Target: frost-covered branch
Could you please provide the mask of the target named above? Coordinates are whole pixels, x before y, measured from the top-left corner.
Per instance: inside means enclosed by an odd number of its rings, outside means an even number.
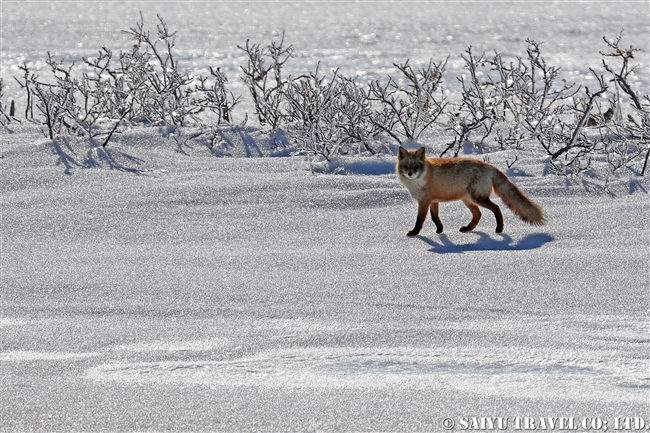
[[[449,113],[449,129],[455,133],[455,139],[442,151],[441,156],[454,149],[454,156],[458,155],[461,147],[469,138],[474,131],[482,131],[479,143],[483,142],[491,133],[497,118],[496,107],[503,103],[503,99],[495,90],[495,85],[480,79],[476,67],[485,64],[484,55],[478,58],[473,55],[471,45],[466,51],[467,57],[462,56],[469,74],[468,82],[462,77],[458,77],[461,87],[462,102],[453,112]]]
[[[242,78],[250,93],[254,103],[258,119],[261,125],[269,125],[272,130],[276,130],[284,119],[283,106],[285,102],[284,97],[284,91],[289,81],[282,78],[282,70],[284,65],[294,54],[293,46],[284,46],[284,32],[281,41],[277,43],[273,42],[264,49],[258,44],[251,44],[248,39],[244,47],[237,46],[248,55],[247,66],[241,66]]]
[[[210,72],[211,76],[214,81],[209,85],[209,78],[200,76],[198,78],[199,84],[195,86],[194,91],[198,96],[194,103],[198,105],[201,110],[207,109],[217,115],[217,123],[228,122],[232,122],[232,113],[234,108],[240,101],[242,97],[237,97],[231,92],[227,91],[227,79],[226,74],[221,71],[220,68],[215,68],[210,67]]]
[[[441,84],[446,62],[434,63],[432,58],[427,67],[414,71],[407,60],[404,64],[394,63],[395,67],[401,72],[406,84],[401,86],[395,78],[389,76],[388,81],[383,85],[377,80],[370,84],[369,99],[376,102],[382,107],[373,118],[373,123],[387,133],[399,143],[405,140],[417,140],[423,132],[433,124],[443,112],[446,105],[446,101]]]

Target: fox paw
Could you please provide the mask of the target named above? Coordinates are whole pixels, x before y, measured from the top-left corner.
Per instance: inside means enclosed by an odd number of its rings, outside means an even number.
[[[406,235],[410,237],[417,236],[419,233],[419,231],[412,230],[408,232],[407,233]]]

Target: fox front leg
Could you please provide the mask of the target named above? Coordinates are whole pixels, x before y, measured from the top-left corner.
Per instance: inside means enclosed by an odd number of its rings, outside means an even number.
[[[439,234],[443,232],[443,225],[439,217],[439,204],[438,202],[435,202],[431,203],[430,208],[431,217],[433,221],[436,226],[436,233]]]
[[[407,236],[414,236],[418,235],[422,228],[424,221],[426,220],[427,212],[429,208],[428,203],[418,202],[418,212],[415,227],[411,231],[407,232]]]

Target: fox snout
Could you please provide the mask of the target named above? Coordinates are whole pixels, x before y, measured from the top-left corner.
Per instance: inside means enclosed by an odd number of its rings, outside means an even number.
[[[405,177],[410,178],[408,179],[413,179],[417,174],[416,170],[413,169],[409,169],[404,172]]]

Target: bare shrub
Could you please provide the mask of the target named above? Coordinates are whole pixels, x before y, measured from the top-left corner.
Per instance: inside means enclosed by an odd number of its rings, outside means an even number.
[[[162,17],[157,15],[158,22],[155,39],[144,25],[144,19],[141,13],[140,20],[135,26],[125,32],[133,37],[134,44],[129,52],[120,52],[117,66],[112,65],[113,53],[104,46],[96,59],[85,59],[86,64],[94,69],[94,77],[87,77],[93,84],[95,99],[108,117],[114,119],[124,118],[149,124],[184,125],[191,119],[197,120],[197,115],[206,110],[217,114],[218,122],[229,121],[233,108],[240,100],[227,90],[227,79],[224,73],[217,69],[210,68],[210,77],[198,77],[198,84],[191,86],[196,80],[186,72],[181,72],[174,55],[176,32],[172,32]]]
[[[28,116],[33,110],[34,105],[41,114],[46,128],[46,136],[52,139],[61,134],[87,135],[91,141],[103,136],[105,141],[101,144],[105,146],[116,130],[120,120],[107,130],[104,126],[99,126],[105,121],[107,100],[106,93],[99,80],[94,80],[84,73],[81,80],[72,77],[72,70],[75,64],[65,65],[63,60],[56,61],[49,52],[47,62],[52,73],[49,82],[40,80],[38,76],[30,73],[26,65],[21,68],[25,71],[24,82],[19,83],[26,89],[29,96],[25,115]]]
[[[603,38],[608,48],[601,61],[609,81],[590,68],[595,87],[578,86],[561,78],[559,67],[548,65],[542,55],[541,44],[529,39],[525,56],[506,59],[499,53],[490,56],[473,54],[471,45],[462,55],[467,73],[458,78],[461,89],[458,102],[449,102],[442,86],[447,60],[415,69],[407,62],[394,64],[400,74],[365,84],[358,78],[345,77],[336,70],[330,75],[320,75],[319,70],[295,77],[285,77],[284,66],[294,55],[293,45],[285,45],[284,32],[280,41],[264,45],[247,43],[237,47],[247,54],[246,65],[241,66],[242,78],[251,96],[259,125],[271,128],[271,139],[290,137],[299,152],[319,155],[327,159],[340,155],[380,151],[381,138],[387,136],[399,143],[420,138],[425,131],[437,124],[452,132],[455,138],[442,149],[441,155],[457,155],[466,142],[482,143],[490,136],[504,149],[508,147],[518,151],[531,144],[541,147],[548,157],[549,172],[560,175],[576,175],[590,168],[593,160],[607,161],[612,171],[631,166],[645,156],[641,175],[645,174],[650,151],[650,95],[640,95],[630,79],[640,65],[631,65],[638,48],[622,46],[622,31],[616,39]],[[180,71],[174,50],[176,35],[159,15],[154,35],[146,29],[140,13],[140,22],[125,32],[134,38],[131,49],[116,56],[104,46],[96,57],[84,59],[86,70],[77,74],[74,65],[55,60],[48,52],[49,77],[42,79],[32,72],[26,63],[18,67],[24,74],[16,80],[27,96],[25,118],[34,119],[34,108],[46,128],[43,132],[52,139],[59,134],[78,134],[106,146],[121,125],[137,123],[173,126],[173,137],[181,148],[190,140],[207,133],[212,133],[212,145],[220,136],[218,124],[233,122],[233,110],[241,99],[228,90],[226,73],[210,66],[208,76],[195,77]],[[0,80],[0,119],[6,123],[16,114],[13,104],[8,115],[2,102],[3,84]],[[179,128],[198,124],[198,133],[186,134]],[[207,126],[201,113],[217,123],[216,127]],[[516,162],[520,154],[516,153],[508,166]],[[629,99],[629,107],[622,102]]]
[[[247,39],[245,47],[237,46],[248,55],[247,66],[240,66],[243,73],[242,78],[252,97],[259,122],[262,126],[269,125],[272,130],[276,130],[284,119],[284,91],[288,83],[282,76],[282,69],[284,65],[294,54],[293,46],[284,46],[284,32],[279,43],[273,42],[264,48],[257,44],[251,44]]]
[[[335,99],[332,109],[339,115],[337,124],[338,128],[342,129],[347,137],[346,153],[357,153],[363,151],[367,151],[374,154],[380,151],[369,144],[384,130],[385,120],[381,118],[382,113],[375,109],[370,94],[370,89],[358,83],[356,78],[352,78],[336,75],[340,92],[339,97]]]
[[[642,107],[638,94],[634,91],[628,81],[628,77],[633,74],[639,65],[631,67],[630,62],[634,57],[634,53],[641,51],[640,49],[632,46],[625,48],[621,46],[623,31],[621,30],[618,37],[613,40],[608,40],[607,37],[603,36],[604,41],[610,49],[609,53],[600,53],[604,57],[602,61],[604,67],[613,77],[613,81],[630,97],[635,108],[640,110]],[[615,72],[605,59],[607,57],[621,59],[621,63],[619,72]]]
[[[610,40],[604,35],[603,39],[610,51],[606,53],[600,52],[603,57],[602,63],[605,69],[612,77],[611,81],[615,84],[615,91],[611,92],[610,109],[614,114],[611,118],[596,124],[600,127],[607,159],[613,171],[628,166],[641,155],[646,154],[640,175],[644,175],[647,168],[648,158],[650,154],[650,96],[646,95],[642,97],[633,88],[629,81],[629,77],[638,69],[639,65],[631,66],[630,62],[634,58],[634,54],[642,50],[631,46],[626,48],[622,46],[623,31],[621,31],[616,39]],[[629,97],[631,102],[630,106],[631,110],[625,117],[622,113],[620,90]],[[619,60],[620,64],[617,70],[606,59]]]
[[[197,113],[199,109],[191,104],[190,93],[186,89],[193,79],[186,74],[181,74],[173,54],[173,49],[175,45],[176,32],[171,32],[162,17],[158,14],[157,36],[154,40],[144,26],[144,20],[141,13],[141,21],[125,33],[131,34],[135,43],[132,50],[121,55],[121,71],[126,77],[126,82],[130,94],[133,98],[134,105],[131,110],[133,115],[141,115],[150,121],[182,126],[187,117]]]
[[[18,66],[19,70],[23,71],[22,81],[16,77],[14,77],[20,88],[25,90],[26,94],[26,98],[25,119],[33,119],[33,112],[32,91],[30,85],[30,83],[36,80],[37,76],[30,71],[28,66],[26,62],[23,62],[23,64]]]
[[[0,122],[4,125],[12,120],[15,114],[15,108],[13,100],[11,104],[10,112],[7,112],[6,106],[3,102],[4,96],[4,91],[6,87],[4,83],[2,78],[0,78]]]
[[[591,69],[599,87],[595,92],[590,92],[589,88],[585,86],[585,97],[575,98],[572,106],[568,106],[567,110],[571,112],[567,119],[561,116],[555,116],[548,118],[546,123],[539,129],[540,133],[536,137],[549,156],[553,174],[562,175],[576,175],[590,167],[593,156],[600,148],[600,141],[585,132],[585,128],[591,115],[591,111],[597,98],[604,94],[607,89],[603,76],[599,76]],[[559,159],[561,155],[564,159]]]
[[[210,67],[210,77],[198,76],[199,85],[198,83],[193,90],[195,99],[193,103],[199,107],[200,111],[208,110],[216,115],[218,124],[223,122],[230,123],[232,119],[233,108],[240,102],[241,98],[228,91],[227,86],[228,81],[225,73],[218,68],[215,69]]]
[[[345,141],[346,137],[342,130],[337,127],[337,113],[333,110],[334,102],[340,95],[340,89],[338,85],[337,76],[338,71],[334,71],[332,79],[327,80],[324,76],[318,77],[318,66],[315,72],[289,81],[284,94],[288,103],[286,118],[293,126],[289,134],[298,144],[298,149],[302,152],[317,154],[329,159],[338,154],[341,146]]]
[[[594,92],[584,87],[584,95],[580,97],[581,87],[558,79],[560,68],[548,65],[541,54],[541,44],[529,39],[526,59],[519,58],[507,64],[499,53],[489,60],[479,59],[482,65],[489,65],[490,70],[483,82],[477,82],[475,73],[471,72],[472,84],[465,106],[471,107],[483,117],[473,115],[472,119],[482,120],[482,128],[488,135],[495,122],[505,122],[507,127],[498,129],[497,140],[501,146],[512,145],[519,148],[520,143],[530,137],[536,140],[550,158],[551,172],[558,175],[577,174],[590,167],[592,154],[599,149],[600,143],[594,136],[585,132],[585,128],[592,117],[592,109],[608,88],[603,77],[590,70],[598,86]],[[480,62],[471,62],[471,54],[467,60],[469,69]]]
[[[390,76],[385,84],[381,84],[378,79],[370,84],[369,99],[377,102],[380,106],[371,120],[375,125],[401,144],[404,140],[417,140],[423,132],[431,126],[443,112],[447,103],[442,87],[442,80],[447,61],[435,64],[431,58],[427,67],[415,70],[410,66],[408,60],[402,64],[395,63],[394,65],[400,72],[405,84],[401,86],[400,81]]]
[[[142,13],[140,21],[126,33],[132,35],[135,42],[130,51],[120,53],[116,60],[112,51],[105,47],[99,50],[97,57],[83,59],[89,71],[74,76],[74,63],[66,66],[63,61],[57,61],[48,53],[47,63],[52,74],[49,80],[42,80],[30,71],[26,63],[19,67],[24,73],[22,80],[15,79],[27,93],[26,118],[33,118],[34,106],[39,111],[47,128],[46,135],[51,139],[60,134],[87,135],[91,141],[102,139],[102,146],[106,146],[123,121],[182,126],[202,112],[208,110],[216,114],[218,123],[230,121],[234,107],[240,100],[227,90],[227,77],[218,69],[210,68],[211,78],[198,77],[198,84],[193,87],[194,78],[179,71],[174,51],[176,33],[170,31],[165,21],[158,15],[157,37],[152,37],[144,25]]]
[[[30,79],[31,81],[29,88],[36,99],[35,105],[44,117],[44,123],[47,128],[47,136],[51,139],[64,132],[75,132],[78,130],[77,119],[79,118],[80,108],[76,103],[75,92],[78,85],[70,74],[73,64],[65,66],[63,61],[57,61],[48,53],[47,64],[50,66],[53,77],[54,83],[49,83],[38,81],[38,77],[34,76]]]
[[[453,150],[453,155],[457,156],[462,146],[469,138],[472,133],[479,132],[480,136],[479,142],[483,142],[491,133],[497,118],[496,107],[503,103],[504,96],[498,93],[501,81],[494,81],[490,82],[480,78],[476,68],[485,67],[486,61],[483,56],[476,58],[472,52],[471,45],[465,52],[467,56],[462,56],[465,61],[465,66],[469,73],[469,80],[466,81],[463,77],[457,77],[461,85],[461,93],[462,101],[454,110],[448,113],[449,121],[448,129],[455,133],[455,139],[447,145],[440,155],[443,156],[448,152]],[[482,77],[484,72],[480,71]]]
[[[580,88],[563,80],[558,85],[560,68],[548,65],[541,54],[541,44],[529,39],[525,58],[519,57],[509,61],[504,59],[499,52],[488,58],[483,54],[477,58],[472,52],[471,47],[466,50],[465,62],[469,75],[467,81],[462,77],[458,78],[462,88],[462,103],[450,115],[450,129],[456,133],[454,141],[448,145],[443,154],[453,149],[456,156],[463,143],[474,133],[479,133],[479,144],[495,132],[495,138],[502,148],[509,147],[520,149],[523,142],[531,138],[537,139],[551,156],[555,151],[547,138],[556,127],[566,134],[570,125],[557,123],[565,120],[571,110],[570,105]]]

